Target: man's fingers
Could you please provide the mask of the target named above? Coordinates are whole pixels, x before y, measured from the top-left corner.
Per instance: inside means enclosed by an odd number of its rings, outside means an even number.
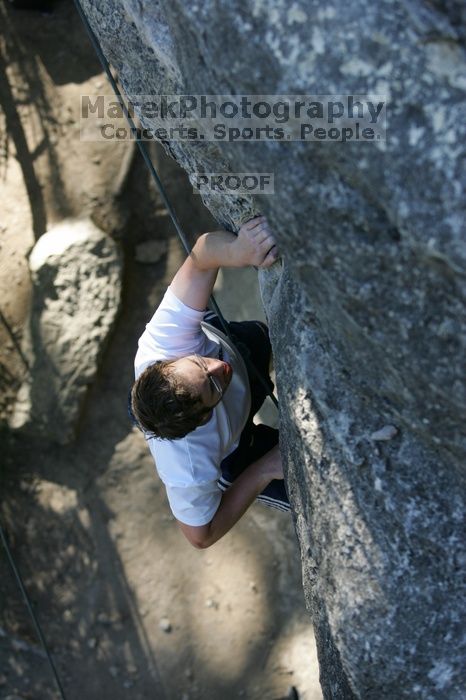
[[[252,240],[257,244],[262,245],[265,241],[270,240],[271,242],[269,248],[275,243],[274,237],[271,231],[267,226],[263,228],[255,229],[254,232],[254,237]]]
[[[239,245],[243,252],[244,265],[251,264],[261,268],[271,266],[279,257],[275,243],[275,239],[265,216],[257,216],[247,222],[241,226],[239,238]]]
[[[263,261],[259,266],[261,268],[266,268],[271,266],[275,262],[276,262],[279,257],[277,246],[274,244],[270,249],[265,257]]]
[[[268,223],[265,221],[260,223],[253,229],[248,232],[249,234],[250,240],[260,244],[267,238],[270,238],[274,242],[273,234]]]
[[[271,233],[271,231],[270,227],[267,221],[265,219],[261,221],[252,229],[250,229],[255,235],[258,231],[267,230]]]
[[[254,229],[261,224],[267,220],[264,216],[260,216],[254,218],[250,220],[244,224],[243,225],[247,230],[251,230]]]

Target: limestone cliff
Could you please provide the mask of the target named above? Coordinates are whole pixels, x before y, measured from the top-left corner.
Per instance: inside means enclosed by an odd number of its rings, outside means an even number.
[[[165,139],[164,146],[188,172],[274,172],[275,195],[231,198],[218,194],[204,195],[205,203],[222,224],[233,229],[258,210],[269,216],[283,254],[283,263],[261,277],[262,290],[274,348],[281,417],[281,442],[302,553],[304,588],[317,638],[324,698],[459,700],[464,686],[464,598],[465,403],[465,168],[466,158],[464,6],[460,0],[346,1],[224,0],[185,3],[178,0],[86,0],[82,3],[109,61],[115,66],[126,92],[132,95],[188,94],[297,95],[384,94],[388,102],[387,140],[369,142],[185,141]],[[144,117],[143,125],[156,128],[167,124],[163,119]]]

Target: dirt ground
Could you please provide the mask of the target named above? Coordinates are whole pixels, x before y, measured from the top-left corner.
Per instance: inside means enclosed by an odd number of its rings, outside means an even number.
[[[301,700],[319,700],[321,695],[313,634],[303,599],[298,548],[290,516],[258,505],[252,507],[236,528],[214,547],[205,551],[194,550],[179,533],[142,436],[128,424],[125,398],[132,379],[132,363],[137,340],[183,256],[166,211],[150,182],[142,160],[135,156],[119,194],[114,191],[131,144],[86,143],[79,140],[79,95],[110,91],[70,1],[62,0],[51,14],[17,10],[0,4],[0,178],[2,197],[0,225],[0,483],[2,523],[40,620],[68,698],[152,700],[227,700],[240,697],[257,700],[286,698],[291,685],[297,687]],[[121,312],[97,379],[90,391],[75,443],[60,447],[9,433],[5,422],[22,377],[28,371],[19,347],[31,295],[26,256],[37,239],[53,222],[87,214],[121,242],[125,257],[124,288]],[[0,698],[46,700],[58,697],[51,674],[1,547],[0,550]],[[183,225],[192,235],[216,226],[199,197],[193,195],[186,175],[156,146],[154,159]],[[255,272],[242,277],[220,276],[217,299],[231,318],[261,315]],[[136,246],[147,240],[158,240],[164,253],[153,265],[136,261]]]

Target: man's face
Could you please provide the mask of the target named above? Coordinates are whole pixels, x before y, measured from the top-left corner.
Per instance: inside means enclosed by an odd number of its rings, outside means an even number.
[[[228,387],[232,377],[233,371],[229,363],[213,358],[196,355],[189,355],[175,361],[172,366],[172,371],[176,372],[200,399],[206,409],[212,409],[221,401],[224,393]]]

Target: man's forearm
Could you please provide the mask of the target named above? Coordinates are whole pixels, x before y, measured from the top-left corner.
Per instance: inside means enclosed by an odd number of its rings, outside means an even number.
[[[175,295],[188,306],[201,311],[205,309],[214,286],[219,269],[227,258],[227,246],[236,236],[226,231],[216,231],[201,235],[194,246],[192,251],[176,274],[171,283],[171,287]]]
[[[258,217],[242,225],[237,236],[225,230],[216,231],[203,234],[197,240],[191,253],[176,274],[171,284],[171,288],[177,297],[189,307],[199,310],[205,309],[213,288],[220,267],[242,267],[252,265],[259,267],[268,267],[274,263],[278,256],[273,236],[264,217]]]
[[[265,455],[245,469],[245,471],[240,475],[223,495],[220,505],[212,520],[208,525],[197,527],[186,526],[180,523],[181,529],[193,546],[200,548],[209,547],[220,539],[236,524],[256,498],[274,478],[283,478],[280,453],[278,445]]]
[[[203,270],[224,267],[242,267],[252,265],[260,267],[269,267],[278,257],[274,238],[266,221],[265,217],[257,217],[244,224],[236,235],[224,230],[205,234],[199,237],[193,249],[191,257],[194,263],[198,268]]]
[[[217,270],[221,267],[225,267],[232,266],[233,257],[232,250],[233,244],[236,240],[236,236],[225,230],[216,230],[218,231],[209,232],[202,234],[197,240],[193,248],[190,256],[193,264],[201,271]]]

